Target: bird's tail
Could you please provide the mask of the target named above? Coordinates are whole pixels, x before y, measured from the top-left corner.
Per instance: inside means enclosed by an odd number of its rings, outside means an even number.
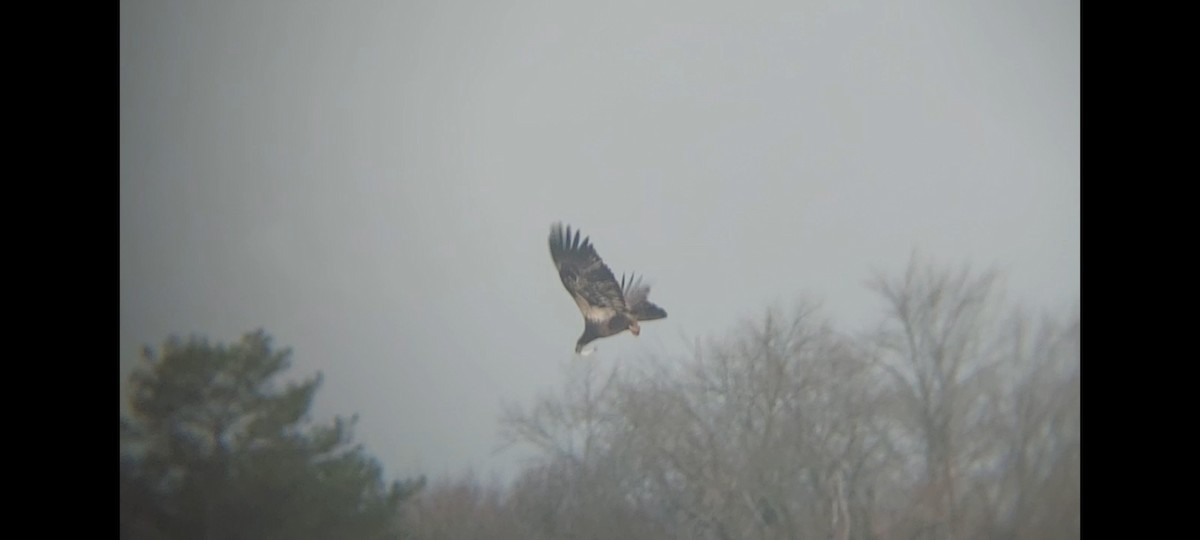
[[[648,295],[650,291],[650,287],[642,282],[642,278],[632,274],[627,278],[622,274],[621,285],[627,307],[637,321],[647,321],[665,318],[667,314],[663,309],[648,300]]]
[[[647,300],[644,300],[636,305],[631,307],[630,311],[638,321],[647,321],[665,318],[668,314],[663,309]]]

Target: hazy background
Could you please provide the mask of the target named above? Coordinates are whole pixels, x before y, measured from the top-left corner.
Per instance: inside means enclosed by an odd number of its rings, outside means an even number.
[[[358,437],[387,467],[387,475],[512,472],[512,455],[492,453],[501,403],[520,402],[557,383],[582,329],[582,319],[553,270],[545,241],[551,221],[562,220],[583,229],[615,272],[645,272],[669,318],[644,325],[642,335],[601,340],[593,363],[635,362],[645,355],[683,351],[690,339],[723,333],[742,318],[810,294],[845,328],[859,328],[878,318],[883,304],[862,284],[877,270],[897,275],[915,248],[942,261],[1001,268],[1010,294],[1033,307],[1061,307],[1079,296],[1079,5],[1077,1],[581,2],[333,2],[329,1],[121,1],[120,343],[121,393],[142,344],[158,345],[169,333],[195,333],[228,342],[259,326],[295,352],[292,377],[325,372],[315,409],[323,415],[360,413]]]

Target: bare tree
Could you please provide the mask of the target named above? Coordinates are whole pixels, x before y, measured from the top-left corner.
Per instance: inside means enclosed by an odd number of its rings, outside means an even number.
[[[512,493],[515,512],[531,536],[542,538],[657,538],[662,536],[651,519],[645,516],[632,497],[642,480],[635,476],[636,466],[629,461],[636,458],[620,446],[620,434],[629,428],[615,411],[620,394],[616,367],[603,372],[594,361],[568,365],[568,383],[563,393],[541,397],[530,411],[510,406],[502,420],[502,436],[506,444],[521,443],[539,449],[541,453],[518,479]]]
[[[1079,315],[1062,322],[1049,317],[1035,324],[1018,312],[1005,319],[994,272],[946,271],[915,260],[899,279],[878,279],[872,284],[889,307],[883,324],[863,340],[835,332],[811,302],[785,314],[773,309],[722,339],[699,344],[687,356],[611,363],[595,358],[567,365],[564,389],[539,398],[530,408],[509,407],[502,422],[505,442],[534,449],[535,455],[501,502],[457,505],[491,516],[505,511],[525,538],[867,539],[872,538],[1067,538],[1079,536]]]
[[[404,519],[411,537],[423,540],[468,540],[485,538],[499,540],[514,540],[528,538],[511,509],[511,498],[497,485],[484,485],[469,472],[461,478],[445,479],[431,484],[406,506]]]
[[[962,538],[980,535],[1021,538],[1078,536],[1079,360],[1077,315],[1064,324],[1048,318],[1035,325],[1019,312],[1000,323],[1003,312],[995,272],[945,271],[914,258],[902,280],[878,279],[872,284],[887,302],[889,318],[875,336],[876,363],[891,381],[898,429],[892,439],[900,460],[915,455],[920,459],[908,463],[912,476],[893,479],[893,485],[908,490],[909,496],[897,498],[891,533],[936,538]]]
[[[881,430],[868,416],[874,401],[866,357],[847,339],[833,332],[811,304],[804,304],[786,317],[772,309],[759,321],[748,323],[728,340],[697,349],[689,359],[622,383],[618,408],[627,425],[626,444],[641,458],[636,461],[653,500],[665,501],[658,514],[666,516],[683,538],[743,538],[852,537],[852,531],[867,529],[868,479],[877,472],[882,454]]]
[[[995,344],[990,324],[999,309],[994,271],[975,275],[967,267],[955,272],[945,272],[914,257],[903,277],[897,281],[879,277],[871,284],[887,303],[888,316],[875,338],[877,363],[890,378],[895,394],[895,400],[914,447],[919,449],[921,470],[915,489],[925,497],[914,497],[905,512],[915,530],[939,538],[958,538],[964,535],[960,505],[964,487],[962,478],[981,439],[972,438],[973,414],[984,406],[979,388],[996,365]]]
[[[986,499],[993,511],[985,516],[998,534],[1015,538],[1052,538],[1075,537],[1079,536],[1080,434],[1079,322],[1077,313],[1062,322],[1046,316],[1036,323],[1018,312],[1007,325],[1006,350],[1002,384],[995,385],[995,415],[991,418],[995,448],[992,461],[994,469]]]

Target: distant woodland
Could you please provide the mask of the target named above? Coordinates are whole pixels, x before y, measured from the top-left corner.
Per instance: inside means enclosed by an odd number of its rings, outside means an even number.
[[[559,391],[497,412],[502,442],[533,452],[511,485],[498,488],[465,473],[457,478],[388,480],[379,462],[352,439],[353,416],[318,425],[307,416],[322,375],[284,385],[291,352],[257,330],[230,344],[172,337],[145,355],[131,377],[130,413],[121,415],[121,537],[132,539],[836,539],[1079,538],[1080,532],[1080,331],[1078,311],[1042,313],[1006,304],[996,274],[914,261],[902,275],[877,277],[871,284],[884,306],[874,327],[853,334],[834,327],[815,304],[800,302],[791,310],[772,309],[676,357],[597,362],[595,356],[581,359],[566,372]]]

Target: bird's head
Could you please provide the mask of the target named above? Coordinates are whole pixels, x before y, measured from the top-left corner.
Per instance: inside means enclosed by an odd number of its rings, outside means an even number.
[[[591,351],[583,352],[583,348],[589,343],[596,340],[599,336],[597,329],[592,324],[586,325],[582,334],[577,340],[576,349],[575,348],[577,354],[590,354]]]

